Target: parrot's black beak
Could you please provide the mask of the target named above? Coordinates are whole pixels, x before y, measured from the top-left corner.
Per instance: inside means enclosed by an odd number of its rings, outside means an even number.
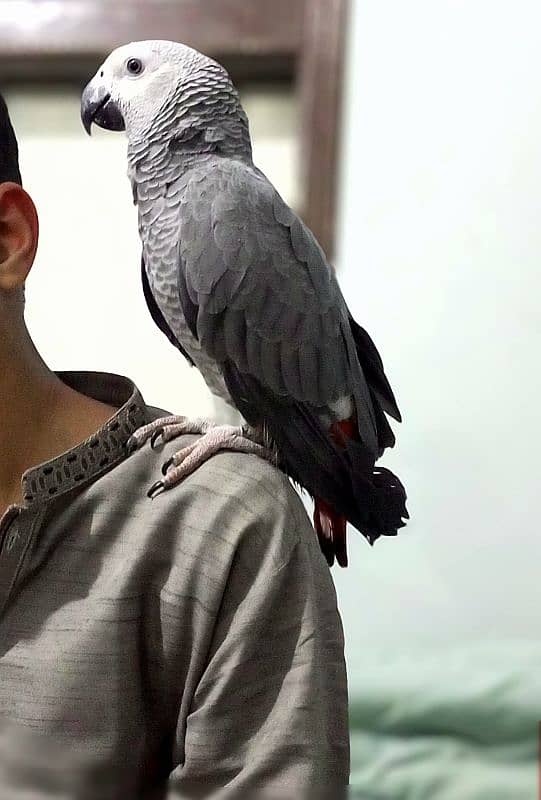
[[[94,123],[100,127],[112,131],[125,131],[125,125],[123,117],[118,107],[111,99],[110,95],[103,86],[95,86],[91,81],[83,92],[81,102],[81,120],[86,131],[90,136],[92,123]]]

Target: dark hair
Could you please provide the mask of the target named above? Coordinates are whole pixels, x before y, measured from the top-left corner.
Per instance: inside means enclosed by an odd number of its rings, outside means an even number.
[[[22,184],[18,161],[18,146],[14,131],[10,121],[8,110],[4,99],[0,93],[0,183],[10,181]]]

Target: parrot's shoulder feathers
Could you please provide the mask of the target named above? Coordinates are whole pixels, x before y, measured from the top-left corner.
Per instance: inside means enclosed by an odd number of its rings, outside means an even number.
[[[173,136],[169,142],[169,148],[172,152],[176,152],[187,155],[192,154],[198,154],[219,153],[222,144],[225,138],[225,133],[219,128],[215,127],[203,129],[200,127],[188,125],[184,127],[177,133]]]

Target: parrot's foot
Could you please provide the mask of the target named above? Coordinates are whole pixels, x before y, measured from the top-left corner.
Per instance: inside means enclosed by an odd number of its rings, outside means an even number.
[[[179,432],[180,425],[173,426],[177,435],[181,433],[201,433],[202,437],[190,445],[176,452],[162,467],[163,479],[155,483],[148,492],[148,496],[152,498],[176,485],[193,473],[206,461],[216,453],[226,451],[240,452],[248,454],[254,454],[274,464],[276,460],[274,453],[254,439],[259,438],[256,433],[251,439],[247,437],[248,429],[239,426],[225,425],[217,425],[207,420],[187,421],[188,431],[184,425]],[[168,439],[172,438],[171,433],[167,432]]]
[[[201,435],[200,439],[175,453],[162,467],[164,478],[153,485],[148,492],[148,496],[152,498],[176,485],[194,472],[213,455],[222,451],[231,451],[257,455],[275,465],[277,460],[275,452],[267,445],[259,432],[247,426],[219,425],[207,419],[191,419],[180,416],[172,416],[157,420],[137,430],[128,441],[127,446],[130,451],[134,451],[150,439],[153,448],[158,441],[167,442],[180,435],[195,434]]]
[[[167,416],[158,419],[138,429],[134,433],[129,439],[126,446],[130,453],[138,449],[150,439],[151,446],[153,450],[161,438],[163,444],[181,435],[188,434],[201,434],[206,433],[212,428],[217,426],[211,420],[196,418],[192,419],[182,416]]]

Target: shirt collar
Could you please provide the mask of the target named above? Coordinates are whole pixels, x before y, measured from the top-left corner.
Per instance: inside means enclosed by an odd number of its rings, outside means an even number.
[[[102,475],[126,457],[126,444],[131,435],[147,421],[147,408],[139,391],[132,381],[119,375],[93,372],[57,372],[58,377],[73,389],[102,402],[119,407],[117,412],[94,434],[77,446],[53,459],[28,470],[22,476],[23,499],[26,506],[42,503],[88,484]]]

